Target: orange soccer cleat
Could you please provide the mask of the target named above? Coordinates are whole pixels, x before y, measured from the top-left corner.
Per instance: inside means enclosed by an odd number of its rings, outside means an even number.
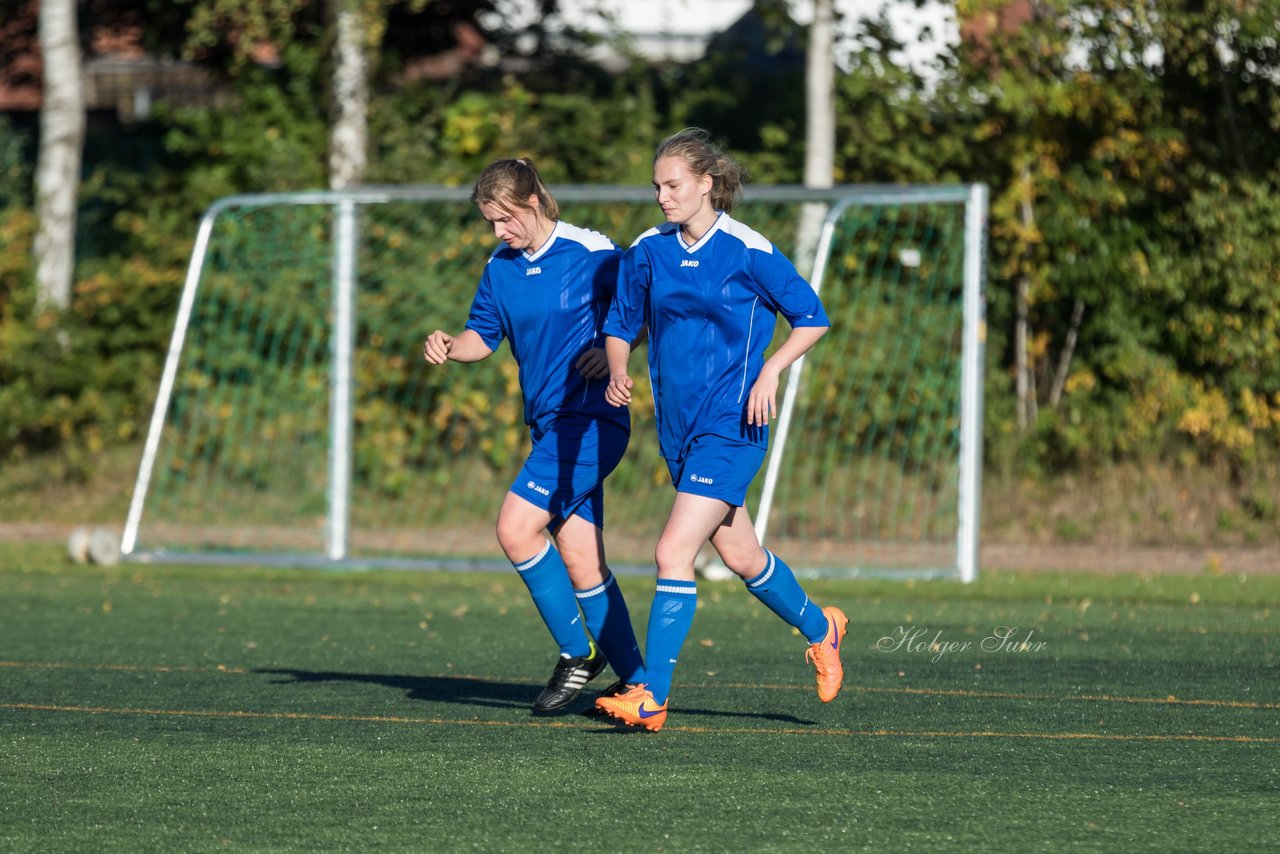
[[[818,695],[822,703],[831,702],[839,693],[843,678],[843,669],[840,657],[840,647],[846,634],[848,619],[841,610],[833,606],[828,606],[822,610],[828,621],[828,630],[824,639],[819,643],[811,644],[806,652],[806,659],[815,666]]]
[[[658,731],[665,723],[667,711],[667,704],[657,705],[653,695],[643,684],[628,686],[625,692],[612,696],[601,696],[596,700],[595,707],[617,721],[629,726],[640,727],[652,732]]]

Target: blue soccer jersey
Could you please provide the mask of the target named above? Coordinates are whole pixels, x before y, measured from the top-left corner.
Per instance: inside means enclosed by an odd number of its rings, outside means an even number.
[[[696,244],[687,245],[677,224],[666,223],[639,236],[622,258],[617,291],[603,333],[632,342],[646,323],[649,330],[649,370],[653,387],[661,453],[669,460],[680,459],[697,436],[711,434],[764,447],[767,443],[767,428],[747,428],[746,413],[747,396],[760,373],[780,312],[793,327],[830,325],[820,299],[787,258],[763,236],[722,212],[714,225]]]
[[[605,418],[629,427],[627,411],[611,406],[603,399],[608,377],[587,381],[574,365],[585,350],[603,346],[602,324],[615,290],[621,249],[603,234],[558,221],[546,242],[534,253],[502,245],[492,253],[481,278],[465,328],[475,331],[490,349],[496,350],[505,336],[517,363],[524,400],[524,421],[540,435],[550,420],[563,413]]]

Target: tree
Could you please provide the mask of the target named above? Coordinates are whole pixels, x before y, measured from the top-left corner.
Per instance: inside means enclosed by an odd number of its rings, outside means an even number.
[[[1243,458],[1264,440],[1273,447],[1280,428],[1275,372],[1276,268],[1258,249],[1275,243],[1280,156],[1271,141],[1280,125],[1280,102],[1274,84],[1280,65],[1274,30],[1280,3],[1168,0],[1135,5],[1117,0],[1033,0],[966,0],[958,6],[969,35],[957,66],[974,95],[973,139],[982,152],[981,173],[994,185],[991,219],[994,330],[1006,323],[1014,333],[1011,351],[1019,417],[1046,458],[1067,462],[1147,455]]]
[[[368,159],[367,115],[369,99],[366,45],[371,39],[366,13],[360,0],[332,0],[334,28],[332,118],[330,131],[329,174],[331,188],[339,189],[362,183]]]
[[[823,188],[832,186],[835,142],[834,41],[834,11],[833,0],[817,0],[814,4],[814,18],[810,27],[809,44],[806,59],[806,145],[804,182],[806,186]]]
[[[36,210],[38,225],[33,247],[39,298],[42,305],[63,309],[69,305],[74,268],[76,215],[85,124],[80,52],[75,0],[41,0],[39,11],[39,36],[43,57],[43,96],[40,113],[40,138],[35,182]]]

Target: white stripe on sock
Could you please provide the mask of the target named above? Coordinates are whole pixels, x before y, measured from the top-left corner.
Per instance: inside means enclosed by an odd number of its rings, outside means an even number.
[[[551,542],[548,540],[544,540],[544,545],[541,551],[533,557],[519,564],[514,564],[515,569],[520,572],[526,571],[534,566],[542,560],[548,553],[551,547]]]
[[[765,550],[768,559],[766,569],[759,578],[748,584],[748,587],[755,588],[765,584],[771,577],[775,568],[775,557],[772,552]]]

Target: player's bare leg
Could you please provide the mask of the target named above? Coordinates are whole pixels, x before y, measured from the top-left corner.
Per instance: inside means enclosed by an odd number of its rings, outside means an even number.
[[[563,559],[571,581],[575,589],[580,590],[591,588],[604,583],[608,578],[603,533],[598,526],[575,515],[563,522],[555,532],[555,541]]]
[[[849,620],[840,609],[833,606],[821,608],[810,600],[785,562],[761,547],[746,507],[736,508],[712,536],[712,543],[726,566],[742,578],[750,592],[782,619],[802,632],[810,642],[805,658],[815,667],[818,694],[821,702],[830,702],[839,693],[844,676],[839,653]]]
[[[542,619],[560,648],[560,656],[547,686],[534,702],[535,713],[561,712],[578,695],[584,685],[600,673],[606,666],[606,658],[584,631],[578,604],[567,568],[560,554],[544,532],[553,519],[551,513],[508,491],[498,517],[497,532],[499,543],[526,585]]]
[[[765,568],[766,557],[754,530],[753,522],[746,506],[730,508],[725,520],[711,535],[711,542],[726,567],[745,581],[754,578]]]
[[[716,529],[725,522],[729,507],[725,501],[686,493],[678,493],[656,549],[657,581],[648,624],[644,683],[633,685],[625,692],[613,697],[602,697],[596,701],[596,708],[625,725],[657,731],[665,724],[668,698],[678,657],[694,618],[697,606],[694,562],[700,549]]]
[[[678,491],[668,519],[657,545],[656,554],[658,578],[694,581],[694,566],[699,550],[726,521],[732,508],[722,500]]]
[[[514,563],[525,561],[542,550],[546,542],[545,530],[553,518],[551,513],[510,492],[507,491],[497,519],[497,538],[506,556]]]
[[[644,664],[627,605],[616,580],[607,565],[603,533],[600,527],[574,514],[555,530],[556,540],[589,631],[614,669],[618,680],[603,691],[602,697],[623,693],[627,685],[641,681],[644,673]]]

